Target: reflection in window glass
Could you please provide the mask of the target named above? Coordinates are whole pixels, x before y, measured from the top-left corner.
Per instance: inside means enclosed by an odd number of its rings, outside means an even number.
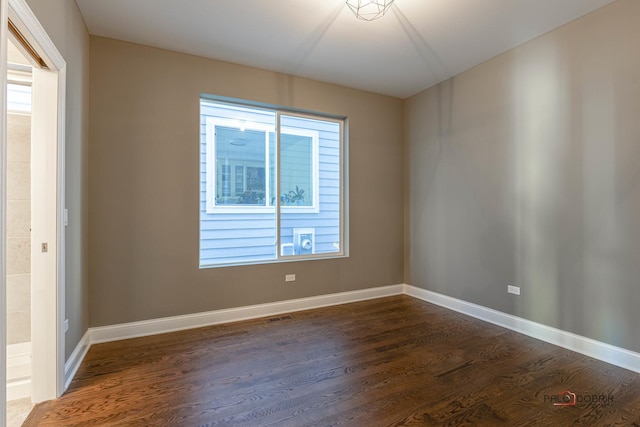
[[[217,172],[216,199],[216,205],[266,205],[265,156],[265,133],[256,131],[233,129],[221,126],[215,126],[215,160]]]

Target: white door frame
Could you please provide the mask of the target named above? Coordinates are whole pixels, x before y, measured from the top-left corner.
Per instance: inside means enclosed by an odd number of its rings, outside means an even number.
[[[7,39],[8,35],[7,22],[7,0],[0,0],[0,81],[2,85],[0,92],[0,106],[2,113],[0,120],[0,237],[0,273],[0,318],[0,350],[6,349],[6,273],[6,240],[4,236],[6,236],[6,163],[6,105],[7,71]],[[0,422],[6,420],[6,386],[0,386]],[[0,385],[6,384],[6,351],[0,351]]]
[[[32,173],[37,178],[32,181],[32,243],[32,267],[32,301],[32,399],[35,403],[59,397],[64,392],[65,333],[64,328],[65,306],[65,238],[64,222],[65,178],[65,124],[66,62],[24,0],[0,0],[2,4],[2,65],[4,86],[6,93],[6,63],[7,21],[8,17],[48,66],[49,70],[33,67],[33,82],[34,100],[32,108],[32,140],[35,145],[32,151]],[[6,125],[2,126],[2,230],[6,228]],[[2,291],[0,297],[2,330],[6,325],[6,288],[5,277],[2,277]],[[5,369],[6,361],[3,354],[4,363],[0,367],[3,373],[0,377],[6,385]],[[2,266],[6,261],[6,250],[2,241]],[[6,348],[6,337],[2,336],[0,340],[1,349]],[[41,243],[48,243],[48,252],[42,253]],[[2,102],[2,115],[6,118],[6,102]],[[0,406],[5,407],[6,396]]]

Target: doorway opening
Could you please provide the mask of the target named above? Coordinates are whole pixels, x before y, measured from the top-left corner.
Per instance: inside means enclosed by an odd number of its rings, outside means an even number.
[[[7,82],[7,164],[6,199],[7,207],[6,242],[7,258],[6,262],[7,344],[7,426],[20,425],[32,407],[31,392],[31,247],[31,123],[32,97],[32,67],[28,59],[10,39],[8,45]]]
[[[64,160],[65,86],[66,66],[64,60],[24,0],[0,0],[2,43],[2,71],[6,71],[8,103],[3,103],[2,156],[0,180],[2,184],[0,211],[3,239],[0,252],[3,269],[0,295],[3,330],[0,334],[0,346],[7,345],[7,353],[2,354],[3,365],[2,374],[7,382],[6,397],[1,395],[2,418],[7,417],[5,401],[26,399],[29,405],[59,397],[64,389],[64,264]],[[16,50],[24,57],[17,60]]]

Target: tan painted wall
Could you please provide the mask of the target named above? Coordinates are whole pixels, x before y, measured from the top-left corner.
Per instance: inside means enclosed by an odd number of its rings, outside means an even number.
[[[409,169],[407,200],[409,206],[407,278],[408,283],[640,352],[640,309],[640,133],[640,56],[638,52],[640,4],[637,0],[621,0],[408,99],[405,104],[406,136],[406,165]],[[519,297],[506,294],[507,284],[520,285],[523,294]]]
[[[89,36],[83,20],[75,1],[71,0],[27,0],[28,4],[64,58],[67,64],[66,101],[66,206],[69,211],[69,225],[66,229],[66,291],[65,295],[66,315],[70,322],[69,330],[66,335],[66,358],[70,355],[89,326],[88,303],[88,275],[87,264],[88,236],[87,211],[88,203],[87,184],[89,107]]]
[[[399,283],[403,281],[403,188],[402,101],[396,99],[332,85],[139,45],[91,36],[91,105],[89,191],[90,256],[89,269],[91,287],[90,302],[91,326],[97,326],[248,305]],[[201,92],[347,116],[350,120],[350,257],[345,259],[206,269],[198,269],[199,143],[199,96]],[[296,273],[296,284],[284,284],[284,274]]]

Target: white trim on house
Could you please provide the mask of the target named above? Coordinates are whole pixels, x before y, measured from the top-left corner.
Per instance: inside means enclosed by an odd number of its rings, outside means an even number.
[[[269,199],[271,195],[269,193],[270,186],[269,159],[269,134],[275,132],[275,125],[243,121],[238,119],[228,119],[217,117],[208,117],[206,120],[206,178],[207,182],[206,193],[206,211],[208,214],[221,213],[266,213],[273,212],[274,206],[269,206]],[[252,131],[264,133],[265,141],[265,157],[264,161],[265,177],[265,205],[248,206],[218,205],[216,203],[217,174],[216,161],[216,149],[215,130],[216,126],[240,129],[244,131]]]
[[[258,214],[262,213],[275,214],[276,204],[272,204],[271,200],[280,196],[277,187],[275,195],[270,193],[271,188],[270,135],[276,135],[275,128],[279,129],[279,134],[300,136],[311,138],[311,166],[312,204],[308,206],[297,206],[281,205],[280,207],[283,213],[318,213],[320,208],[319,141],[319,132],[315,130],[242,121],[237,119],[228,119],[217,117],[207,117],[206,122],[206,214]],[[216,147],[215,130],[217,126],[264,133],[265,153],[264,161],[255,167],[265,166],[265,205],[242,205],[216,204],[216,200],[218,180],[218,169],[216,155]],[[230,164],[230,185],[234,188],[236,181],[234,166],[240,166],[235,161]],[[307,118],[307,116],[295,116],[290,114],[287,116]],[[280,115],[278,111],[274,109],[274,115]],[[313,120],[318,120],[322,117],[314,117]],[[279,168],[276,175],[279,176]],[[242,166],[243,162],[238,161]]]
[[[67,387],[71,381],[91,345],[95,344],[220,324],[276,315],[293,312],[403,294],[503,327],[629,370],[640,373],[640,354],[521,318],[468,302],[405,284],[380,287],[256,305],[141,321],[107,326],[90,328],[76,348],[65,366],[66,382]]]
[[[404,285],[404,293],[408,295],[443,307],[526,335],[585,355],[632,371],[640,373],[640,354],[635,352],[555,328],[472,303],[416,287],[409,285]]]

